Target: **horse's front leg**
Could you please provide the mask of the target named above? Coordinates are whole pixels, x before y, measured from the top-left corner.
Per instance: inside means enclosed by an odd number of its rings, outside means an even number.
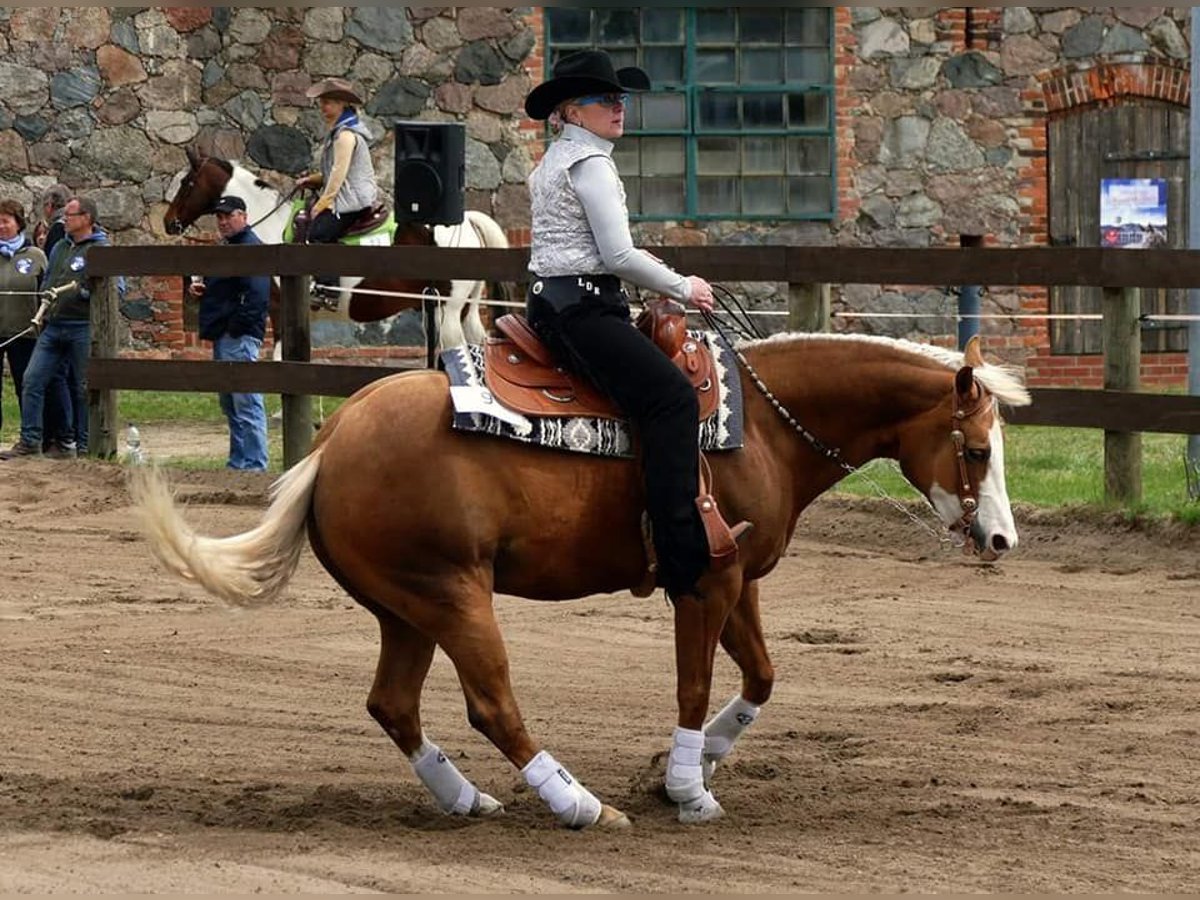
[[[712,775],[717,766],[733,749],[738,739],[757,717],[761,707],[769,700],[775,679],[774,670],[767,652],[759,610],[759,586],[757,580],[747,580],[741,596],[731,612],[720,637],[721,644],[742,672],[742,691],[703,726],[705,741],[702,766],[706,786],[710,786]]]
[[[703,601],[691,595],[674,598],[678,718],[666,772],[666,792],[679,806],[679,821],[688,824],[708,821],[721,817],[723,810],[705,783],[703,764],[705,734],[702,729],[709,702],[715,650],[729,615],[741,592],[740,567],[702,579]]]

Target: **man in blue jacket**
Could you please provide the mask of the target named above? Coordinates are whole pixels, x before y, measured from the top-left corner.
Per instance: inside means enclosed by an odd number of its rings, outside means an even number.
[[[264,336],[270,289],[270,278],[266,276],[192,278],[191,295],[200,298],[199,319],[199,337],[213,342],[213,360],[251,362],[257,361]],[[223,393],[219,395],[221,408],[227,419],[230,433],[228,469],[265,471],[268,461],[267,436],[267,418],[262,394]],[[214,206],[218,229],[224,243],[230,245],[257,245],[262,243],[247,223],[246,205],[242,198],[226,194]]]

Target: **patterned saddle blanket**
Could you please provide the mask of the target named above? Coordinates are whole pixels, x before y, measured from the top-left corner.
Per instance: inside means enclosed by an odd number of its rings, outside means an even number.
[[[453,427],[458,430],[504,437],[549,448],[602,456],[631,458],[635,455],[631,426],[605,396],[558,369],[518,332],[518,340],[490,339],[486,345],[468,345],[444,351],[440,357],[450,380],[454,408]],[[701,406],[700,449],[714,451],[737,449],[743,446],[743,404],[735,357],[713,332],[687,331],[675,361],[696,387]]]

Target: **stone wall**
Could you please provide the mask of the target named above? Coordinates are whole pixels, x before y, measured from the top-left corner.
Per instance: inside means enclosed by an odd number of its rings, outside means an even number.
[[[980,235],[988,246],[1038,245],[1048,243],[1047,118],[1083,106],[1141,97],[1187,105],[1188,7],[1088,8],[1036,7],[975,8],[915,7],[840,7],[838,45],[841,190],[841,210],[835,238],[840,244],[901,247],[958,246],[960,235]],[[857,285],[842,291],[839,306],[847,310],[907,310],[943,318],[898,320],[851,320],[854,328],[952,342],[957,298],[951,290],[904,291]],[[1012,320],[985,322],[990,344],[1018,362],[1049,361],[1049,338],[1044,323]],[[1008,314],[1048,312],[1046,291],[987,291],[983,312]],[[1097,72],[1118,74],[1097,79]]]
[[[518,133],[519,111],[531,83],[522,64],[537,40],[527,21],[529,8],[375,7],[0,8],[0,194],[30,205],[44,187],[58,180],[96,199],[103,224],[120,244],[168,242],[161,225],[165,194],[174,174],[186,167],[185,146],[241,161],[283,188],[312,165],[324,125],[304,90],[323,76],[348,76],[368,90],[363,119],[376,138],[372,151],[381,185],[390,196],[393,167],[393,123],[405,119],[463,122],[467,131],[468,206],[491,213],[502,225],[518,227],[529,218],[524,183],[530,164],[527,143]],[[125,311],[134,349],[155,346],[178,350],[188,342],[182,332],[177,282],[147,279],[134,283]]]

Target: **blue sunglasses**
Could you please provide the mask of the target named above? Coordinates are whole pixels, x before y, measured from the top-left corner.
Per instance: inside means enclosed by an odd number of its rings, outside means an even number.
[[[628,104],[631,95],[627,93],[604,94],[590,95],[577,98],[574,103],[579,106],[583,106],[599,104],[611,107],[622,106]]]

